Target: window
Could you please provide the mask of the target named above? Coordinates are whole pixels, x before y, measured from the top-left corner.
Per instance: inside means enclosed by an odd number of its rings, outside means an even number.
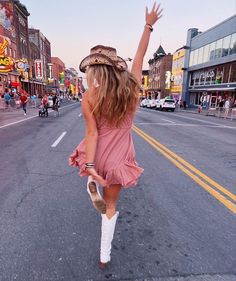
[[[194,51],[191,51],[190,56],[189,66],[192,66],[193,64]]]
[[[220,58],[222,55],[222,49],[223,39],[220,39],[216,41],[216,47],[215,54],[215,58]]]
[[[233,34],[232,34],[230,46],[230,53],[229,51],[230,55],[232,54],[235,54],[236,52],[236,33],[235,33]]]
[[[230,44],[231,35],[228,36],[223,38],[222,54],[222,57],[227,56],[229,52]]]
[[[199,64],[203,63],[203,48],[202,46],[199,50],[198,55],[198,59],[197,63]]]
[[[215,48],[216,42],[212,42],[209,47],[209,60],[213,60],[215,57]]]
[[[209,45],[205,45],[203,48],[203,63],[209,61],[209,46],[211,45],[207,44]]]
[[[197,50],[194,50],[194,56],[193,61],[193,65],[196,65],[198,61],[198,57],[199,49],[195,49]]]

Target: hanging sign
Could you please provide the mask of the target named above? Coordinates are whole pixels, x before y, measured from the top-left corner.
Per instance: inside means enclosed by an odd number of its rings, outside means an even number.
[[[9,40],[5,37],[4,36],[0,36],[0,73],[6,73],[12,71],[14,66],[14,62],[12,58],[8,56],[5,55],[5,50],[10,44],[10,40]]]
[[[39,80],[43,79],[43,64],[42,60],[38,59],[34,61],[36,62],[34,64],[35,68],[35,75],[36,79],[41,79]]]

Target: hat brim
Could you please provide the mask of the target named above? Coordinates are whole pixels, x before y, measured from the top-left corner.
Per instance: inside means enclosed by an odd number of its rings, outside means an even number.
[[[82,72],[86,72],[86,68],[89,66],[94,65],[107,65],[115,67],[121,70],[126,70],[128,67],[126,62],[122,58],[117,56],[117,58],[116,59],[112,59],[109,57],[105,55],[98,53],[94,54],[89,55],[82,60],[79,66],[80,71]]]

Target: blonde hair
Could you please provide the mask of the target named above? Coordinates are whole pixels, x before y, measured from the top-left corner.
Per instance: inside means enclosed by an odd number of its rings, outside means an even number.
[[[103,118],[111,125],[119,126],[119,125],[127,115],[134,113],[137,107],[139,96],[140,85],[134,75],[128,71],[122,71],[114,67],[106,65],[94,65],[88,67],[86,72],[88,84],[94,83],[94,79],[98,80],[99,87],[96,87],[96,93],[94,94],[92,108],[93,113],[97,119]]]

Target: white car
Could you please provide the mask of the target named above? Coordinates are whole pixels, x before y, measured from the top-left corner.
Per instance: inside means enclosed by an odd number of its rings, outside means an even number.
[[[151,99],[150,102],[150,107],[151,109],[155,109],[157,104],[157,100],[155,99]]]
[[[156,105],[156,109],[163,110],[169,110],[173,112],[174,112],[175,108],[175,100],[173,99],[167,98],[162,99],[158,100]]]
[[[147,99],[143,99],[140,103],[140,107],[146,107],[148,103],[148,100]]]

